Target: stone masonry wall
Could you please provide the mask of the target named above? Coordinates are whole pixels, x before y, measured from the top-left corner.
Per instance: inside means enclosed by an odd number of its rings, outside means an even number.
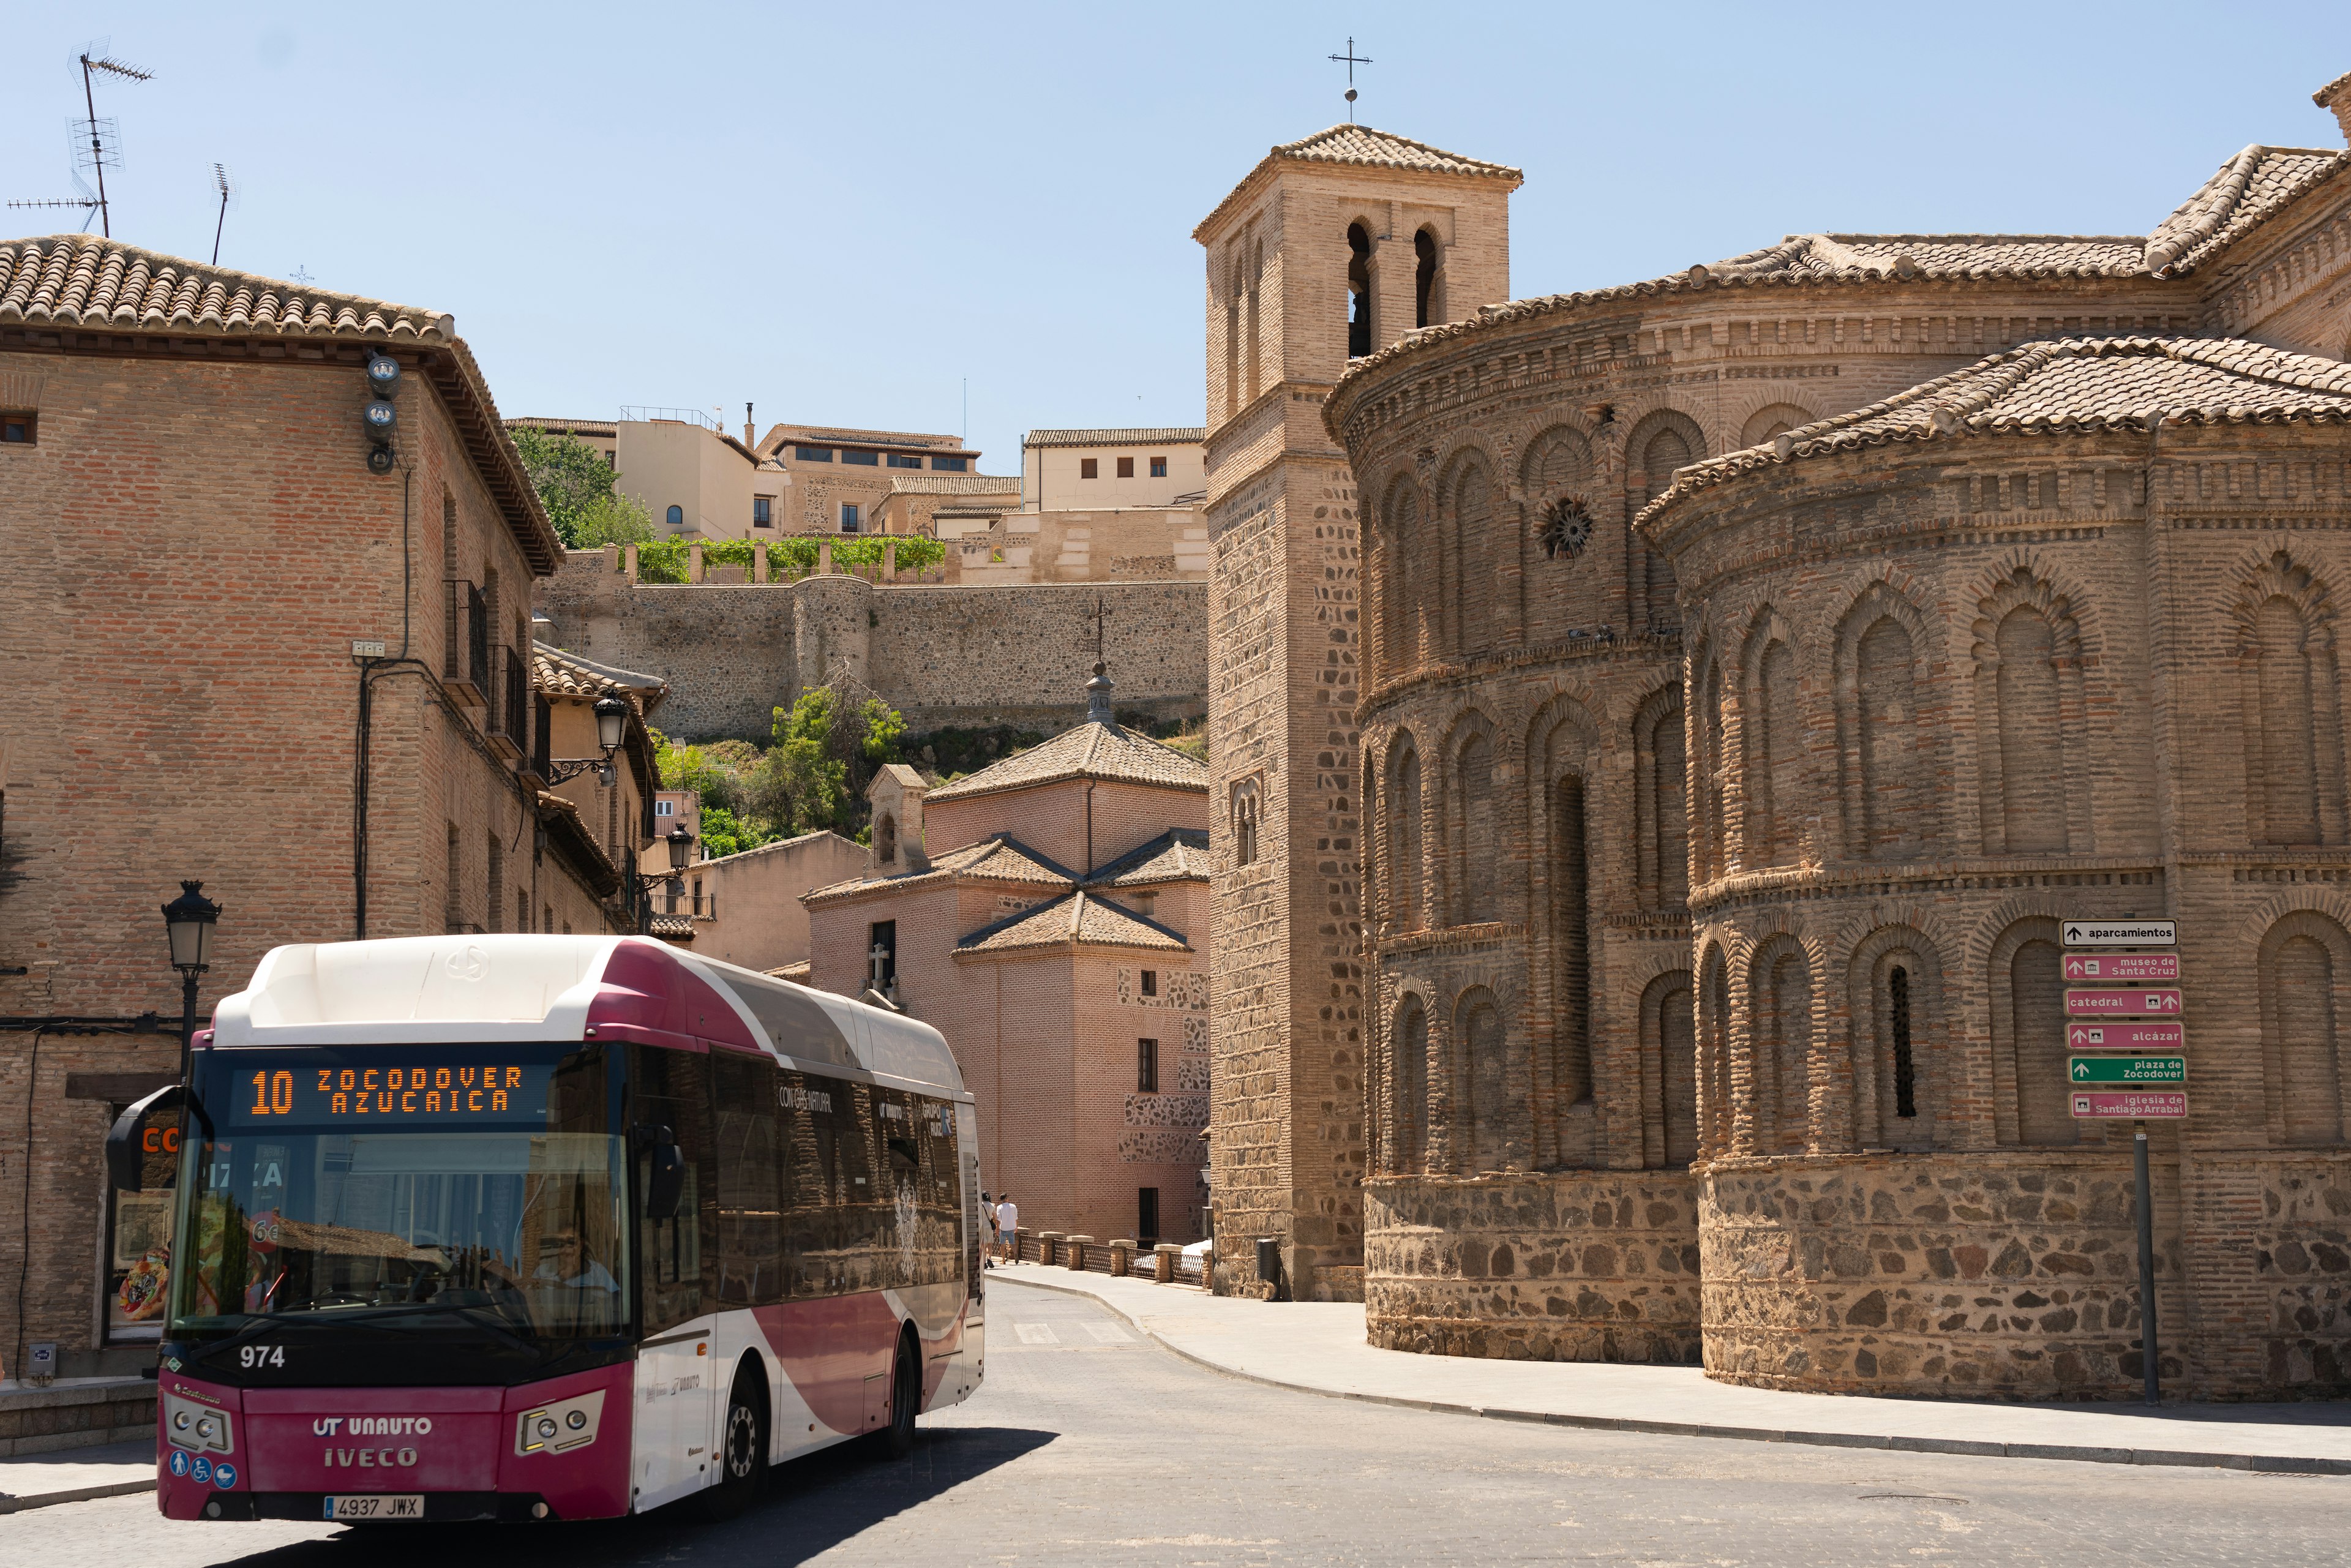
[[[1058,730],[1081,719],[1094,641],[1091,614],[1099,598],[1111,611],[1104,639],[1120,711],[1165,720],[1205,712],[1207,668],[1206,583],[1168,581],[976,587],[884,586],[846,574],[774,583],[629,584],[601,552],[573,552],[557,577],[540,585],[537,608],[554,623],[548,640],[590,659],[668,678],[674,688],[653,720],[669,734],[697,739],[731,736],[765,740],[773,707],[788,705],[842,664],[906,715],[911,730],[1002,724]]]
[[[1682,1171],[1514,1173],[1463,1177],[1376,1177],[1365,1184],[1365,1297],[1369,1343],[1391,1350],[1514,1359],[1692,1364],[1699,1355],[1700,1301],[1696,1178]]]

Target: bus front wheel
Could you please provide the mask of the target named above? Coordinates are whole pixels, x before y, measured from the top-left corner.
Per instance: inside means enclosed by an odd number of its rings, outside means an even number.
[[[914,1447],[916,1416],[921,1404],[922,1369],[914,1334],[910,1332],[901,1334],[891,1378],[889,1425],[876,1436],[876,1448],[882,1456],[892,1459],[904,1458]]]

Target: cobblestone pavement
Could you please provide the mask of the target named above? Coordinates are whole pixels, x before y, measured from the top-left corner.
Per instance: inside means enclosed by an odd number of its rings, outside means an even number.
[[[1857,1451],[1580,1431],[1372,1406],[1263,1387],[1199,1369],[1145,1342],[1090,1301],[1013,1286],[991,1289],[989,1380],[974,1401],[926,1421],[914,1458],[895,1466],[839,1452],[784,1469],[768,1500],[740,1520],[715,1526],[658,1514],[616,1524],[356,1532],[321,1526],[164,1524],[147,1496],[58,1506],[0,1520],[0,1560],[16,1568],[93,1563],[313,1565],[507,1561],[517,1550],[573,1568],[614,1564],[1011,1564],[1503,1563],[1593,1561],[1656,1565],[2155,1563],[2302,1564],[2340,1561],[2351,1479]]]

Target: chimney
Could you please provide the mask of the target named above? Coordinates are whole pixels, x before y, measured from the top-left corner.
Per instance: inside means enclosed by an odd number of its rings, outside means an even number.
[[[2335,78],[2313,95],[2314,101],[2335,115],[2347,143],[2351,143],[2351,72]]]
[[[744,426],[744,444],[747,447],[756,447],[755,425],[753,419],[753,403],[747,401],[746,407],[746,419]]]

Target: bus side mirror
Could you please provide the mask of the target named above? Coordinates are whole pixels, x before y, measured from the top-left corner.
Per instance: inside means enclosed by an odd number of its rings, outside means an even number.
[[[142,1191],[147,1152],[143,1124],[152,1113],[174,1109],[182,1103],[183,1086],[172,1083],[152,1092],[126,1109],[113,1123],[105,1140],[106,1166],[111,1185],[119,1190]],[[172,1143],[176,1147],[177,1129],[173,1128]]]
[[[651,1141],[651,1164],[645,1199],[646,1218],[655,1221],[667,1221],[677,1218],[684,1192],[686,1166],[669,1126],[641,1127],[635,1130],[640,1137]]]

